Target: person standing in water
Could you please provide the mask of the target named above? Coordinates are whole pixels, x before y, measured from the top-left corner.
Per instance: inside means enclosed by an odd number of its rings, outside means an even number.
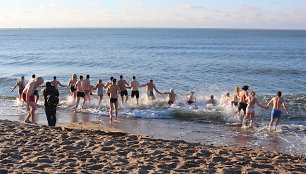
[[[187,94],[187,104],[191,105],[192,104],[196,102],[196,96],[195,98],[194,93],[192,90],[188,96]]]
[[[271,112],[271,119],[269,123],[269,130],[270,132],[273,125],[274,121],[276,121],[275,126],[275,132],[277,129],[277,127],[279,123],[281,115],[282,114],[281,109],[282,107],[286,110],[287,114],[290,114],[287,108],[283,98],[281,96],[281,91],[278,91],[276,94],[276,96],[272,98],[269,102],[266,107],[267,110],[272,103],[273,103],[273,108]]]
[[[112,85],[114,77],[113,79],[112,75],[109,80],[106,84],[107,88],[110,89],[108,88]],[[108,97],[109,96],[110,98],[110,93],[108,93],[109,90],[107,90]]]
[[[99,79],[97,84],[92,88],[95,90],[97,90],[97,94],[99,97],[99,101],[98,108],[99,108],[103,98],[103,88],[107,88],[108,87],[103,84],[101,79]]]
[[[25,80],[24,76],[23,75],[20,79],[15,85],[11,91],[12,93],[17,86],[18,86],[18,95],[20,102],[22,99],[22,93],[26,85],[25,84],[24,80]]]
[[[76,82],[77,98],[76,104],[75,107],[75,111],[77,110],[80,99],[81,96],[83,99],[83,103],[82,108],[84,108],[85,102],[86,101],[85,96],[84,86],[82,85],[84,85],[83,82],[83,77],[81,74],[79,77],[79,81]]]
[[[68,86],[69,88],[70,86],[70,92],[74,100],[75,99],[76,99],[77,94],[76,85],[77,79],[77,75],[75,74],[73,74],[69,81]]]
[[[255,116],[255,105],[256,103],[259,107],[264,108],[265,108],[264,106],[260,105],[258,101],[255,97],[256,92],[255,91],[251,91],[251,96],[248,96],[247,99],[247,103],[246,114],[243,119],[243,126],[246,126],[246,123],[249,118],[250,120],[250,125],[248,126],[252,127],[253,125],[254,120]]]
[[[215,98],[214,100],[214,95],[211,95],[209,100],[207,100],[207,104],[210,104],[215,105],[216,103]]]
[[[85,99],[89,101],[90,101],[91,90],[90,79],[90,75],[86,75],[86,79],[84,80],[83,81],[83,87],[85,94]]]
[[[247,91],[249,88],[249,86],[245,85],[242,88],[243,92],[242,90],[239,94],[239,98],[238,113],[240,117],[240,113],[241,109],[243,110],[244,114],[243,116],[247,115],[246,114],[246,109],[248,105],[247,102],[248,93]]]
[[[154,89],[157,93],[161,94],[157,89],[154,83],[153,84],[153,80],[150,80],[149,82],[143,85],[140,85],[140,87],[144,87],[146,86],[147,97],[151,100],[155,100],[155,96],[153,91]]]
[[[56,112],[57,106],[59,102],[59,93],[57,89],[55,89],[55,86],[51,85],[51,82],[47,82],[46,84],[46,88],[43,90],[43,94],[45,102],[44,101],[45,108],[45,112],[47,117],[48,125],[51,126],[55,126],[56,124]]]
[[[135,95],[136,98],[136,102],[138,106],[139,104],[139,96],[140,98],[139,92],[139,88],[140,86],[138,81],[136,81],[136,77],[134,75],[132,78],[132,82],[131,80],[130,85],[128,88],[130,88],[132,90],[131,95],[131,99],[132,97],[131,101],[133,105],[133,99]]]
[[[237,107],[238,105],[239,96],[239,92],[240,88],[238,86],[237,88],[236,86],[235,91],[232,98],[231,105]]]
[[[39,93],[37,89],[37,87],[41,87],[42,86],[37,86],[36,88],[35,86],[34,93],[33,95],[37,97],[36,98],[35,102],[37,103],[39,99]],[[33,73],[31,81],[35,81],[36,77],[35,73],[34,75]]]
[[[176,98],[177,95],[174,93],[174,89],[172,88],[171,87],[170,92],[163,92],[160,94],[168,94],[168,104],[171,105],[175,102]]]
[[[57,82],[57,78],[58,77],[54,76],[52,82],[51,80],[51,85],[55,87],[56,90],[58,90],[58,85],[63,86],[61,87],[66,87],[68,86],[61,84],[58,80]]]
[[[122,105],[124,102],[124,95],[126,98],[125,102],[126,101],[127,103],[128,99],[128,93],[126,89],[128,87],[128,83],[124,80],[123,79],[123,75],[120,75],[119,79],[120,78],[119,82],[118,80],[118,85],[120,89],[121,93]]]
[[[118,85],[116,83],[116,79],[113,79],[113,82],[111,86],[109,87],[108,92],[110,95],[110,103],[109,101],[110,109],[109,113],[110,117],[110,121],[112,124],[113,110],[115,113],[115,120],[117,120],[118,112],[118,93],[120,93],[120,89]]]
[[[25,102],[26,102],[29,112],[25,120],[26,123],[30,123],[37,124],[35,121],[35,111],[37,108],[35,100],[34,91],[36,90],[34,89],[41,85],[44,81],[45,80],[41,77],[37,77],[35,80],[31,80],[25,87],[23,91],[22,97],[24,101]],[[32,121],[30,121],[30,118],[32,118]]]

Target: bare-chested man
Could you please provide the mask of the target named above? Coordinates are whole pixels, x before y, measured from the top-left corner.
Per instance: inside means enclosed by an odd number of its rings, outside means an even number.
[[[172,88],[171,87],[170,92],[162,92],[162,94],[168,94],[168,104],[171,105],[175,102],[176,98],[177,95],[174,93],[174,89]]]
[[[56,76],[54,76],[52,82],[51,80],[51,85],[55,87],[56,90],[58,90],[58,85],[62,86],[63,87],[67,87],[67,86],[62,84],[58,81],[57,80]]]
[[[26,85],[24,81],[25,79],[23,75],[20,79],[15,85],[11,91],[13,92],[16,87],[18,86],[19,90],[18,88],[18,95],[20,102],[22,98],[22,94],[24,89]]]
[[[259,107],[264,108],[266,108],[261,105],[260,105],[256,97],[255,96],[256,92],[255,91],[251,91],[251,96],[248,96],[247,99],[247,105],[248,103],[246,110],[246,115],[244,117],[243,122],[243,126],[246,126],[246,123],[249,118],[250,120],[250,126],[249,124],[250,128],[253,124],[255,115],[255,105],[256,103]]]
[[[34,79],[36,80],[31,80],[25,87],[23,91],[22,96],[23,100],[26,102],[29,112],[25,120],[26,123],[30,123],[37,124],[35,121],[35,111],[37,108],[35,100],[34,92],[35,88],[36,88],[41,85],[44,81],[45,80],[41,77],[38,77]],[[30,121],[30,119],[32,116],[32,121]]]
[[[77,91],[75,87],[76,85],[77,80],[78,82],[77,77],[77,75],[75,74],[73,74],[69,81],[68,87],[69,85],[70,87],[70,92],[74,100],[75,98],[76,100]]]
[[[157,93],[161,94],[156,88],[155,83],[154,85],[153,80],[150,80],[149,82],[145,84],[140,86],[141,87],[147,86],[146,87],[146,89],[147,95],[150,100],[155,100],[155,96],[153,91],[154,89]]]
[[[234,91],[231,103],[232,106],[238,106],[239,94],[240,89],[241,88],[237,87],[235,89],[235,93]]]
[[[121,93],[122,105],[124,102],[124,95],[126,98],[126,103],[128,100],[128,93],[126,89],[128,87],[128,83],[124,80],[123,79],[123,75],[120,75],[120,80],[118,81],[118,85],[120,89]]]
[[[85,94],[85,99],[90,101],[91,89],[90,81],[90,77],[91,76],[87,75],[85,80],[83,82],[83,87]]]
[[[287,114],[290,114],[287,108],[283,98],[281,96],[281,91],[279,91],[276,93],[276,97],[273,97],[267,105],[266,108],[267,110],[272,102],[273,104],[273,108],[271,112],[271,119],[269,123],[269,129],[271,132],[272,125],[273,127],[273,123],[276,119],[275,130],[276,130],[279,123],[282,112],[281,111],[282,105],[285,110],[286,110]]]
[[[140,86],[138,81],[136,81],[136,77],[134,76],[133,75],[132,80],[130,83],[130,87],[127,88],[130,88],[132,90],[131,95],[132,101],[131,99],[133,105],[133,99],[135,95],[136,99],[136,102],[138,106],[139,104],[139,88]]]
[[[113,79],[113,82],[111,86],[109,87],[108,92],[110,95],[110,103],[109,101],[110,109],[109,113],[110,115],[110,122],[112,122],[113,109],[114,111],[115,109],[115,120],[117,120],[118,112],[118,93],[120,92],[120,88],[119,87],[116,83],[116,79]]]
[[[239,94],[239,98],[238,113],[240,117],[240,113],[241,109],[243,110],[244,114],[245,117],[246,113],[246,109],[248,104],[247,103],[248,92],[247,91],[249,88],[249,86],[245,85],[242,87],[242,91]]]
[[[112,85],[114,77],[113,79],[112,75],[109,80],[106,84],[106,87],[109,89],[110,86]],[[107,92],[107,93],[110,98],[110,93]],[[107,89],[107,91],[108,91],[108,90]]]
[[[80,99],[81,96],[83,99],[83,103],[82,108],[84,108],[85,102],[86,101],[85,96],[84,85],[83,80],[83,76],[81,75],[80,74],[79,79],[76,83],[77,97],[77,99],[75,107],[75,111],[77,110]]]

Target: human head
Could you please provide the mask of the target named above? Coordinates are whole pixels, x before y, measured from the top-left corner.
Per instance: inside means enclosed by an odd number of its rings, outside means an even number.
[[[47,82],[46,84],[46,88],[48,88],[52,87],[51,82]]]
[[[37,77],[35,80],[37,85],[41,85],[44,81],[45,80],[41,77]]]
[[[56,80],[56,76],[54,76],[53,79]]]
[[[75,75],[74,73],[72,76],[72,79],[76,79],[77,77],[76,73]]]
[[[153,81],[151,78],[150,82],[152,83]]]
[[[120,75],[120,79],[123,79],[123,75]]]
[[[32,78],[35,78],[37,76],[34,74],[33,73]]]
[[[83,80],[83,76],[81,74],[79,77],[80,80]]]
[[[113,84],[116,84],[116,80],[115,77],[112,81]]]
[[[172,87],[170,90],[171,93],[175,91],[174,90]]]
[[[102,83],[102,80],[100,79],[96,82],[101,83]]]
[[[229,97],[230,95],[230,93],[226,93],[226,96]]]
[[[194,91],[191,91],[191,94],[194,94]]]
[[[281,95],[281,91],[278,91],[276,94],[276,96],[281,97],[282,93]]]
[[[254,96],[255,96],[256,92],[255,91],[251,91],[251,95]]]
[[[21,76],[21,80],[24,80],[24,76]]]
[[[235,89],[236,92],[239,92],[240,90],[241,89],[237,86]]]
[[[90,77],[90,75],[86,75],[86,79],[89,79]]]
[[[110,81],[113,81],[114,78],[111,76],[110,79]]]
[[[214,99],[214,95],[210,95],[212,96],[209,98]]]
[[[249,86],[245,85],[241,88],[246,91],[249,89]]]
[[[137,78],[134,76],[131,78],[134,80]]]

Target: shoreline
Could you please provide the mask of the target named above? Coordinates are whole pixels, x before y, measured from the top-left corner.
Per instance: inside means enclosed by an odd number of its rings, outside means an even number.
[[[296,154],[288,154],[242,147],[237,147],[210,145],[205,145],[197,143],[190,143],[180,140],[166,140],[144,136],[129,134],[117,129],[104,128],[100,125],[95,127],[87,125],[93,123],[69,123],[59,124],[61,127],[49,127],[45,125],[38,125],[26,124],[21,121],[0,120],[1,131],[0,148],[1,153],[0,164],[0,173],[21,172],[29,172],[40,173],[47,172],[58,173],[62,172],[71,173],[155,173],[153,172],[166,173],[172,172],[179,173],[241,173],[258,172],[281,173],[304,173],[306,170],[306,155]]]

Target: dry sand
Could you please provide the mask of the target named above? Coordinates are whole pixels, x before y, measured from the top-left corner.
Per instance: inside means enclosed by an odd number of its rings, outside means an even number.
[[[0,120],[0,173],[95,173],[305,173],[306,169],[306,155],[289,154],[242,148],[195,144],[182,141],[166,140],[127,134],[122,132],[109,132],[109,130],[99,130],[94,126],[91,127],[83,124],[69,124],[64,127],[49,127],[42,125],[35,125],[27,124],[5,120]],[[94,130],[83,130],[87,127]]]

